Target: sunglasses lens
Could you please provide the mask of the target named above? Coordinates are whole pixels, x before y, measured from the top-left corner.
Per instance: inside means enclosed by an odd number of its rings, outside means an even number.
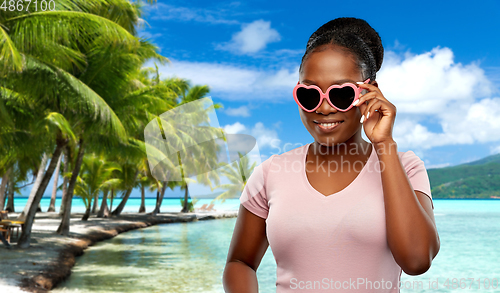
[[[308,110],[311,110],[315,108],[319,104],[320,100],[320,93],[315,89],[298,88],[296,94],[298,100],[302,107],[303,107]]]
[[[348,86],[346,86],[342,88],[332,88],[329,93],[329,98],[332,104],[339,108],[344,110],[348,108],[352,103],[353,102],[355,97],[355,93],[354,89]]]

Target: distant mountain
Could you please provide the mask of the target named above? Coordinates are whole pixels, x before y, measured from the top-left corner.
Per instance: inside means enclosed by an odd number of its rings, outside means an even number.
[[[431,191],[433,198],[485,198],[500,197],[500,154],[496,154],[479,160],[449,167],[427,169],[431,186]]]
[[[492,155],[479,160],[462,164],[460,165],[476,165],[485,164],[491,162],[495,162],[500,163],[500,153],[498,154]]]

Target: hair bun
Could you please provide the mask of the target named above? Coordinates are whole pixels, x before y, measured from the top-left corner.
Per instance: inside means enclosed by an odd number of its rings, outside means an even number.
[[[326,23],[316,30],[311,36],[308,41],[306,49],[315,43],[315,41],[323,35],[335,35],[354,34],[360,37],[370,49],[376,64],[377,71],[381,69],[384,53],[381,39],[379,35],[365,20],[351,17],[340,17],[332,20]]]

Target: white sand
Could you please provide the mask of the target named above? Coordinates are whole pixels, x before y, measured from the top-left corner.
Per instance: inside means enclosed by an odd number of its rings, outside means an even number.
[[[29,292],[46,292],[45,288],[40,288],[38,284],[45,287],[52,288],[51,276],[47,277],[47,272],[56,269],[61,263],[61,253],[65,251],[71,246],[70,251],[75,251],[75,247],[84,249],[96,239],[88,240],[89,236],[99,231],[101,239],[105,231],[115,237],[118,233],[115,229],[126,230],[150,226],[158,221],[188,221],[230,217],[237,217],[237,211],[222,211],[218,212],[176,213],[163,213],[153,216],[136,213],[124,213],[118,218],[95,218],[94,214],[86,221],[81,221],[82,213],[72,213],[69,238],[55,233],[61,221],[57,213],[38,212],[36,216],[32,231],[30,248],[24,249],[17,247],[17,236],[11,239],[11,249],[7,249],[4,245],[0,243],[0,293]],[[68,271],[74,264],[66,260],[66,264],[62,266]],[[9,218],[14,220],[20,213],[10,213]],[[40,277],[43,272],[45,277]]]

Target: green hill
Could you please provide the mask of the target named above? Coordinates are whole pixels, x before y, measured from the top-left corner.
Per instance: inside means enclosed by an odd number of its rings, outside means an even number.
[[[500,154],[496,154],[479,160],[454,166],[442,168],[432,168],[427,170],[431,186],[431,190],[433,198],[490,198],[494,196],[500,197]]]

